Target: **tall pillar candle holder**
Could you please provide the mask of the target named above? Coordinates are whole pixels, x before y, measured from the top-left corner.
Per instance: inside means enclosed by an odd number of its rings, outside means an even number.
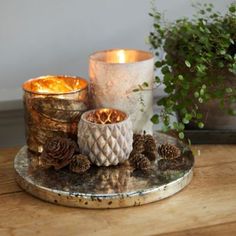
[[[87,110],[89,105],[88,96],[88,83],[83,79],[78,77],[60,76],[44,76],[26,81],[23,85],[24,93],[25,122],[26,134],[26,140],[29,150],[36,152],[42,152],[44,143],[50,138],[57,136],[68,137],[77,140],[77,128],[79,119],[82,113]]]
[[[111,107],[122,110],[129,114],[131,118],[133,126],[133,132],[138,133],[145,131],[148,133],[152,133],[152,124],[150,120],[153,113],[152,102],[153,104],[153,95],[152,91],[154,74],[154,58],[152,54],[144,51],[127,49],[112,49],[103,51],[96,52],[90,56],[89,65],[89,71],[91,86],[91,97],[94,108],[105,107]],[[141,90],[138,93],[133,91],[144,84],[146,85],[145,89]]]

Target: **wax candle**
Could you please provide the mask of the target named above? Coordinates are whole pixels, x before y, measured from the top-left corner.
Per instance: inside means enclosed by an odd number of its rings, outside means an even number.
[[[150,120],[153,113],[152,103],[153,99],[152,91],[154,74],[154,58],[152,53],[138,50],[122,49],[111,49],[113,50],[100,51],[95,53],[90,56],[89,72],[90,76],[92,105],[96,108],[101,107],[111,107],[123,110],[130,115],[133,125],[133,132],[138,133],[145,131],[148,133],[152,133],[152,124]],[[138,92],[133,92],[142,85],[145,84],[144,89]]]

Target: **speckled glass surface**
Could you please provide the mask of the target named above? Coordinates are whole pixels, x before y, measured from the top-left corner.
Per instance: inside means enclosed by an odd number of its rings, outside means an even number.
[[[186,158],[186,165],[180,170],[172,170],[160,171],[158,167],[158,162],[153,163],[152,169],[148,172],[144,172],[137,170],[133,171],[130,167],[124,165],[113,167],[97,167],[93,166],[89,171],[83,174],[70,173],[68,169],[57,171],[51,169],[45,170],[34,168],[33,162],[34,156],[29,154],[26,145],[20,150],[15,159],[16,180],[23,189],[40,198],[48,201],[64,205],[80,207],[103,208],[122,207],[135,205],[139,205],[158,200],[169,196],[179,191],[190,182],[192,175],[192,171],[194,163],[194,157],[188,147],[174,138],[161,133],[155,133],[156,141],[158,145],[162,143],[173,143],[179,146]]]

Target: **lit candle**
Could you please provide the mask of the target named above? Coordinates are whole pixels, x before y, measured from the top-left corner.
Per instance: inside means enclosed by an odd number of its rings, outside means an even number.
[[[152,133],[152,125],[150,118],[152,117],[153,111],[152,105],[153,97],[152,91],[154,74],[154,58],[152,54],[148,52],[138,50],[120,49],[114,49],[110,50],[102,51],[94,53],[90,57],[89,71],[91,84],[91,92],[92,104],[95,108],[102,107],[113,107],[124,111],[130,115],[133,125],[133,130],[135,133],[139,133],[145,130],[148,133]],[[142,91],[134,92],[134,90],[145,83],[146,86]]]
[[[77,124],[82,113],[88,109],[88,83],[83,78],[64,76],[44,76],[26,81],[23,85],[24,93],[25,122],[26,130],[26,139],[28,147],[31,151],[38,152],[42,152],[43,146],[47,139],[56,136],[69,137],[76,140],[77,138]]]
[[[92,163],[96,164],[98,166],[104,166],[117,165],[118,163],[122,163],[127,160],[132,149],[133,136],[132,125],[129,115],[122,111],[116,109],[108,108],[102,108],[85,112],[82,116],[78,126],[78,143],[80,147],[80,151],[84,154],[88,155]]]

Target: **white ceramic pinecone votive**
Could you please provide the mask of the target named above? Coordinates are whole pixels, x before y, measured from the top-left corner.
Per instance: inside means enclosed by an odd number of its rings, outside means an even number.
[[[132,150],[133,134],[132,127],[132,123],[129,116],[125,113],[119,110],[113,109],[101,108],[103,109],[97,109],[86,112],[82,115],[78,127],[78,142],[81,152],[89,157],[92,163],[96,164],[98,166],[104,166],[117,165],[118,163],[122,163],[129,158],[129,155]]]

